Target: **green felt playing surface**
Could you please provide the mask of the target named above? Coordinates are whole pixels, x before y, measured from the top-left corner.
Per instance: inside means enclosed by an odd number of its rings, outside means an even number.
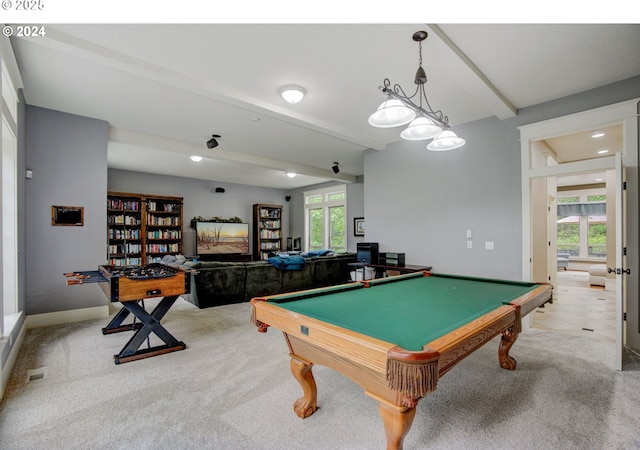
[[[418,351],[427,343],[493,310],[534,289],[537,285],[533,283],[514,282],[434,274],[428,277],[418,275],[393,282],[375,283],[368,289],[355,284],[348,288],[320,290],[311,296],[285,295],[270,299],[281,307],[311,317],[397,345],[407,350]]]

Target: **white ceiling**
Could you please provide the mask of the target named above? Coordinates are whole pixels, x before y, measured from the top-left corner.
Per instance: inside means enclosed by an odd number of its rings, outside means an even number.
[[[369,126],[366,119],[384,99],[378,88],[386,77],[409,92],[414,90],[413,78],[418,65],[418,45],[410,38],[416,30],[427,30],[430,36],[423,44],[423,65],[428,76],[427,91],[432,107],[443,110],[453,126],[493,116],[503,119],[513,117],[519,109],[640,75],[640,25],[551,25],[465,24],[461,25],[389,24],[310,24],[56,25],[46,25],[46,37],[10,38],[21,70],[25,97],[28,104],[105,120],[110,124],[109,167],[122,169],[284,189],[295,188],[335,179],[350,182],[363,173],[363,151],[369,148],[382,152],[388,143],[398,140],[400,129],[377,129]],[[287,84],[301,84],[308,94],[300,104],[290,105],[277,94],[280,87]],[[585,159],[585,155],[556,141],[549,143],[564,160]],[[207,149],[205,142],[214,134],[221,135],[218,148]],[[196,154],[206,158],[195,164],[187,156]],[[472,141],[455,151],[473,151]],[[330,168],[338,160],[341,170],[336,176]],[[299,173],[294,179],[284,175],[287,169]]]

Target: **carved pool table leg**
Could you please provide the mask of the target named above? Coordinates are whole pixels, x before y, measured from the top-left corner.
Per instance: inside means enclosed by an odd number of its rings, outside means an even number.
[[[503,332],[502,335],[498,351],[499,355],[499,362],[501,367],[505,369],[512,370],[516,368],[517,363],[515,359],[508,354],[511,348],[515,342],[519,334],[510,328]]]
[[[299,417],[303,419],[313,414],[317,408],[317,387],[312,372],[313,364],[307,363],[307,362],[292,356],[290,362],[290,370],[303,389],[303,396],[295,401],[294,406],[294,410]]]
[[[416,407],[403,408],[391,405],[383,401],[379,401],[379,411],[383,420],[385,432],[387,440],[387,450],[401,450],[403,447],[403,440],[408,433],[412,425],[416,411]]]

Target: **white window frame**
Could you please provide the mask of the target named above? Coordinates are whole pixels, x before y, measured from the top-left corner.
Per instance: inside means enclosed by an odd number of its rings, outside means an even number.
[[[598,261],[605,259],[604,257],[590,256],[588,250],[589,223],[587,216],[579,216],[579,255],[574,258],[583,259],[591,259]],[[569,197],[577,197],[579,203],[588,203],[588,197],[596,195],[606,195],[606,191],[605,188],[592,188],[588,189],[581,189],[562,191],[558,193],[558,198]]]
[[[18,272],[17,249],[18,244],[17,219],[17,110],[18,99],[17,91],[9,74],[9,70],[4,59],[0,54],[0,126],[0,171],[2,178],[0,185],[0,208],[2,212],[0,219],[0,230],[2,234],[2,239],[0,245],[0,295],[2,299],[0,303],[0,337],[7,336],[13,329],[21,313],[18,309]]]
[[[303,192],[304,196],[304,210],[305,224],[303,250],[305,252],[309,251],[310,228],[309,215],[309,209],[315,209],[322,208],[324,220],[323,247],[329,250],[330,213],[329,215],[330,208],[343,206],[345,211],[344,237],[345,247],[345,251],[347,244],[347,191],[346,184],[340,184],[335,186],[309,191]],[[308,203],[308,198],[313,196],[323,195],[323,201],[318,203]],[[342,200],[328,200],[328,197],[334,194],[344,194]]]

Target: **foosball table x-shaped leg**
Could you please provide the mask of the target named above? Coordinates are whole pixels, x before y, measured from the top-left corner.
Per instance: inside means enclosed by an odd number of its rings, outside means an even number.
[[[144,325],[140,322],[135,321],[131,323],[123,325],[124,320],[130,315],[129,309],[122,307],[109,323],[106,327],[102,328],[102,332],[104,335],[122,332],[125,331],[132,331],[140,328]]]
[[[118,364],[171,352],[185,349],[186,345],[183,342],[179,341],[172,335],[161,325],[160,321],[175,302],[179,296],[167,296],[162,299],[150,314],[136,301],[126,301],[122,302],[123,308],[103,331],[106,335],[105,329],[114,326],[110,329],[122,331],[129,330],[136,328],[134,335],[123,348],[118,355],[114,355],[114,362]],[[141,346],[152,332],[166,344],[145,349],[140,349]],[[121,326],[122,321],[127,317],[129,313],[133,314],[141,322],[140,326],[127,325]]]

